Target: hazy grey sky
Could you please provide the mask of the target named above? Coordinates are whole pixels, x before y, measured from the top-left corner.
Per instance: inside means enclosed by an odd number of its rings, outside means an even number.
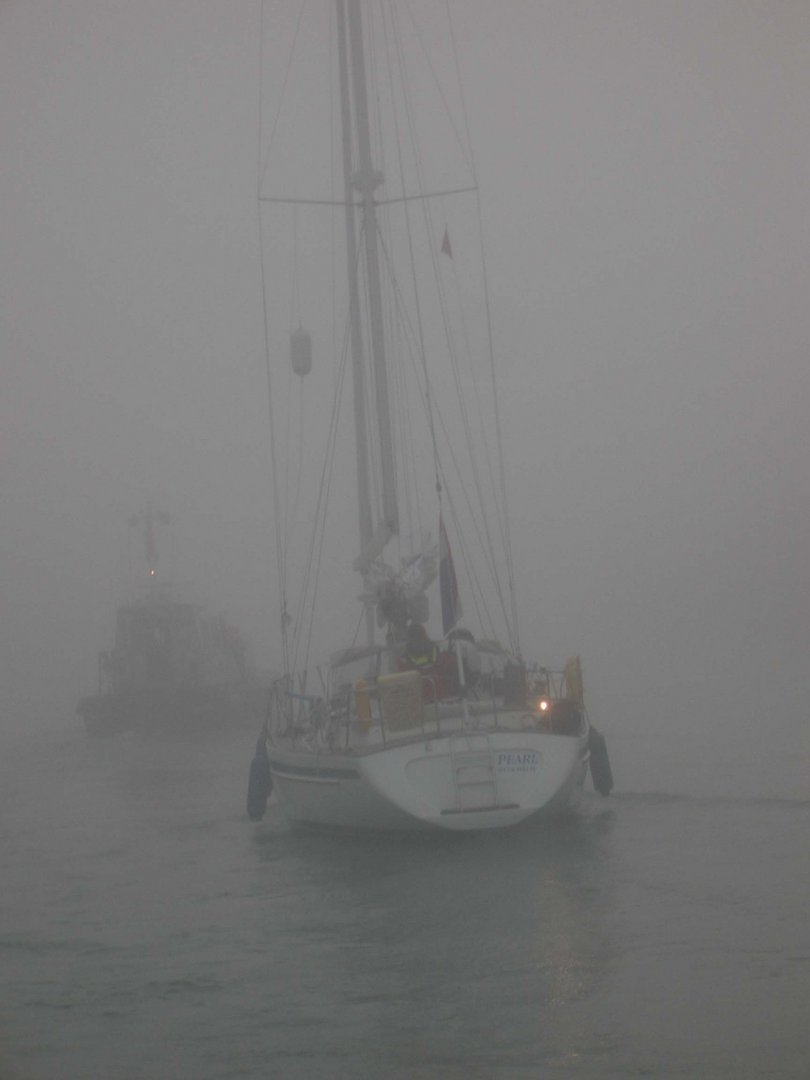
[[[593,709],[620,724],[646,720],[661,698],[681,693],[764,709],[771,699],[807,720],[810,571],[809,169],[810,7],[805,2],[457,0],[451,4],[480,179],[505,414],[524,646],[536,640],[555,657],[581,650]],[[150,502],[174,515],[173,570],[272,649],[276,619],[256,197],[259,15],[256,1],[7,0],[0,5],[0,357],[2,368],[1,695],[15,715],[71,716],[77,697],[92,690],[97,649],[109,641],[113,605],[127,585],[127,517]],[[265,5],[271,32],[290,31],[299,6],[289,0]]]

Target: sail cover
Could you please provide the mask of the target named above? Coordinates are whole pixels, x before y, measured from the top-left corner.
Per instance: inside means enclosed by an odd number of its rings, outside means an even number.
[[[462,615],[462,610],[457,580],[450,548],[442,517],[440,512],[439,531],[439,578],[442,612],[442,622],[443,634],[447,635],[460,619]]]

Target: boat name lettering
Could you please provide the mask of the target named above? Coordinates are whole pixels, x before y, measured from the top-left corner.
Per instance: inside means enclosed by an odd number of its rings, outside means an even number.
[[[496,767],[500,772],[533,772],[538,769],[541,759],[538,751],[500,751],[497,756]]]

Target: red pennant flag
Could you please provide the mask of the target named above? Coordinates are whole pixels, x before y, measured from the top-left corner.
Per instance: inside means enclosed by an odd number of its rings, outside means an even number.
[[[447,228],[445,228],[441,251],[452,259],[452,249]]]

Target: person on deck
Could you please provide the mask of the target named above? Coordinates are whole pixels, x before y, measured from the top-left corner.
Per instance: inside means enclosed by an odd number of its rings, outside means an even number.
[[[412,623],[407,627],[404,655],[404,659],[407,665],[425,675],[433,671],[437,662],[439,650],[435,643],[431,640],[423,624],[419,623]]]
[[[431,640],[422,624],[412,622],[408,627],[402,661],[402,666],[408,669],[418,671],[422,677],[425,702],[432,703],[459,698],[460,690],[457,658],[454,651],[442,648]]]

